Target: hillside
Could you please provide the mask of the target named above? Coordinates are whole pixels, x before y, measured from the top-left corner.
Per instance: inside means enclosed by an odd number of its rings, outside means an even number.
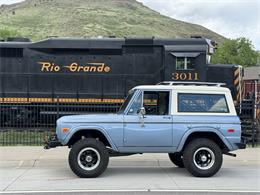
[[[0,7],[0,29],[6,28],[18,31],[23,36],[28,37],[34,40],[38,40],[50,36],[90,37],[97,36],[137,37],[151,37],[151,36],[167,38],[189,37],[192,35],[200,35],[217,41],[222,42],[225,38],[201,26],[177,20],[161,15],[157,12],[152,10],[140,3],[134,0],[61,0],[27,0],[23,2],[11,5],[4,5]]]

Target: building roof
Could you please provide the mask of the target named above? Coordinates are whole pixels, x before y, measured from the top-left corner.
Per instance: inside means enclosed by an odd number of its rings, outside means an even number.
[[[260,67],[258,64],[257,66],[247,67],[244,69],[244,79],[247,80],[259,80],[260,78]]]

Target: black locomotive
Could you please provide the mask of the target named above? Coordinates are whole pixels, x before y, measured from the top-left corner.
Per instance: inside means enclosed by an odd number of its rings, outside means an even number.
[[[54,123],[54,119],[46,122],[46,115],[60,115],[84,112],[115,112],[121,104],[129,89],[137,85],[146,84],[154,84],[164,81],[199,81],[224,82],[232,91],[234,100],[239,100],[241,93],[241,67],[236,65],[210,65],[210,58],[215,49],[215,42],[202,38],[178,39],[169,39],[107,38],[96,39],[52,38],[37,42],[31,42],[26,39],[14,39],[0,42],[0,86],[1,120],[2,124],[14,123],[19,125],[23,121],[31,122],[28,118],[40,123],[43,115],[45,123]],[[76,109],[68,110],[68,103]]]

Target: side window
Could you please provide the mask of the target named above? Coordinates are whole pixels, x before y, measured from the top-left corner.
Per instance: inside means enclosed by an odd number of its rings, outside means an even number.
[[[178,94],[178,112],[202,112],[221,113],[228,113],[229,111],[226,100],[225,95],[211,94],[186,94],[182,93],[184,94]]]
[[[133,100],[135,101],[133,101],[131,106],[128,112],[129,115],[132,115],[137,114],[138,111],[142,106],[141,107],[142,103],[142,94],[140,93],[138,97]]]
[[[185,69],[185,58],[183,57],[177,57],[176,60],[176,70],[181,70]]]
[[[195,68],[195,58],[193,57],[177,57],[176,60],[176,70],[180,70],[193,69]]]
[[[167,91],[155,91],[157,92],[151,91],[144,91],[143,104],[144,107],[147,115],[168,115],[169,113],[169,92]]]
[[[186,69],[194,69],[195,67],[195,58],[193,57],[187,57],[186,60]]]

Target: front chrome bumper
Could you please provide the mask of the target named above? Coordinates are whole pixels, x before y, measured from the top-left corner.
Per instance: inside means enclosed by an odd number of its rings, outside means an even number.
[[[48,149],[57,147],[58,146],[62,146],[61,142],[59,142],[56,134],[54,134],[50,136],[46,136],[44,140],[44,149]]]

